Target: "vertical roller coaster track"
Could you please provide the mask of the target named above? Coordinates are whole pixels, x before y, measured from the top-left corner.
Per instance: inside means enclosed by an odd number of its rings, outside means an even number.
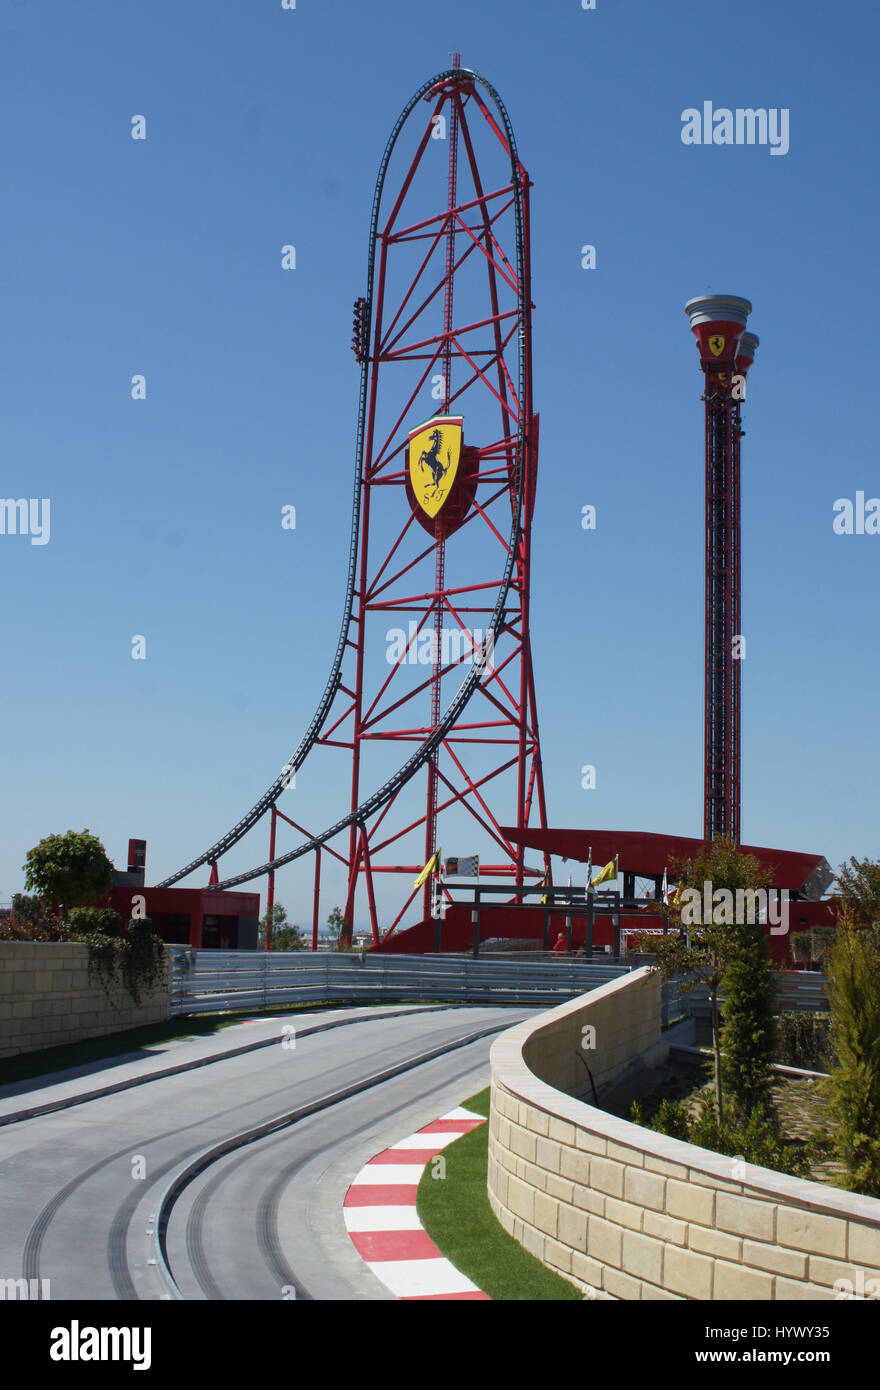
[[[478,73],[456,65],[424,83],[401,111],[382,156],[372,204],[366,295],[355,304],[355,352],[361,367],[348,576],[338,644],[323,694],[301,742],[263,795],[224,836],[158,886],[167,887],[206,865],[217,888],[231,887],[267,874],[271,907],[276,869],[314,854],[312,945],[316,945],[323,861],[329,856],[346,871],[346,932],[360,911],[368,915],[374,946],[437,911],[436,884],[412,885],[434,851],[480,852],[479,872],[519,882],[548,868],[526,868],[520,841],[509,842],[501,826],[547,825],[529,631],[530,537],[537,473],[538,422],[532,399],[529,178],[518,157],[510,119],[496,90]],[[346,814],[317,834],[309,831],[278,804],[309,759],[343,758]],[[245,872],[222,878],[218,861],[266,816],[270,819],[269,859]],[[293,848],[276,852],[280,825],[302,837]],[[381,875],[397,875],[392,891],[376,892]],[[444,709],[444,684],[455,691]]]

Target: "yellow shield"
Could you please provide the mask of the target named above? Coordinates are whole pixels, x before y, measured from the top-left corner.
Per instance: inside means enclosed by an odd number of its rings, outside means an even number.
[[[708,339],[708,343],[710,350],[714,356],[719,357],[724,351],[726,339],[721,335],[713,335]]]
[[[409,476],[415,498],[422,509],[431,519],[437,516],[451,492],[458,469],[461,451],[463,416],[437,416],[409,433]]]

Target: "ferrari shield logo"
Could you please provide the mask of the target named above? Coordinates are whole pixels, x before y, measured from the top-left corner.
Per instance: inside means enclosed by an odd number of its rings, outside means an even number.
[[[726,339],[721,335],[714,335],[709,337],[708,342],[710,350],[715,357],[719,357],[724,351]]]
[[[440,512],[452,489],[458,470],[461,452],[463,416],[437,416],[409,433],[409,476],[415,498],[428,517],[433,518]]]

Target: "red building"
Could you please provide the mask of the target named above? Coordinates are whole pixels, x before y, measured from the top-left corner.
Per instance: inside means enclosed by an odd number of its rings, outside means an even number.
[[[165,942],[205,949],[239,950],[256,950],[261,899],[259,893],[227,891],[214,888],[162,888],[145,886],[146,841],[129,840],[128,871],[115,871],[109,903],[125,924],[134,915],[147,917]]]

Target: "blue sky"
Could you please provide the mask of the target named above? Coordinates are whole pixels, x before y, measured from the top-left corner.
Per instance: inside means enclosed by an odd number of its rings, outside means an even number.
[[[872,10],[790,0],[719,7],[681,0],[524,3],[300,0],[294,12],[268,0],[40,7],[11,0],[0,17],[4,186],[1,495],[51,499],[51,543],[0,535],[4,668],[0,902],[22,888],[25,852],[47,833],[88,826],[122,865],[129,834],[148,839],[148,882],[172,872],[235,822],[277,774],[309,720],[335,649],[347,556],[358,372],[349,348],[351,301],[364,290],[372,184],[389,130],[411,93],[457,50],[501,92],[532,180],[535,404],[541,413],[541,463],[533,549],[532,633],[549,813],[553,824],[701,833],[703,514],[701,377],[683,302],[708,288],[748,296],[761,343],[749,385],[743,446],[743,840],[842,857],[880,854],[877,605],[880,537],[833,534],[834,499],[880,493],[873,427],[878,374],[875,161],[877,15]],[[681,111],[701,104],[788,108],[791,148],[683,146]],[[333,786],[299,781],[297,811],[317,829],[348,809]],[[293,918],[309,913],[310,874],[289,875],[277,887]],[[267,857],[262,828],[223,863],[233,873]],[[283,244],[296,244],[297,270],[280,269]],[[285,503],[297,506],[294,533],[277,524]],[[130,139],[132,115],[146,115],[147,140]],[[597,246],[597,269],[581,270],[582,244]],[[599,510],[594,534],[579,525],[585,503]],[[133,374],[146,375],[147,400],[131,401]],[[147,660],[131,660],[132,635],[147,637]],[[596,765],[597,788],[581,790],[583,764]],[[343,894],[331,877],[326,906]]]

